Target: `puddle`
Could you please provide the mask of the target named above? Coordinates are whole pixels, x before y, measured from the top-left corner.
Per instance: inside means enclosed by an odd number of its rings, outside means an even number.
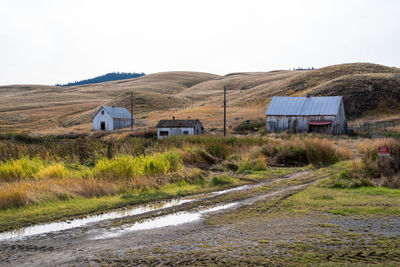
[[[239,202],[232,202],[228,204],[221,205],[214,207],[198,211],[186,212],[179,212],[167,215],[149,219],[135,223],[131,226],[123,229],[109,229],[104,233],[91,238],[91,240],[95,240],[113,238],[121,236],[127,233],[142,230],[147,230],[159,228],[169,226],[175,226],[196,221],[201,219],[202,215],[214,212],[225,209],[236,208],[243,205],[251,205],[258,201],[266,199],[266,198],[278,195],[289,190],[297,190],[317,182],[318,181],[314,181],[309,183],[291,186],[286,188],[246,199]],[[256,185],[260,186],[261,184]]]
[[[289,178],[294,175],[298,175],[299,174],[294,174],[282,178],[255,184],[241,186],[224,190],[207,193],[169,200],[161,202],[137,206],[135,207],[116,210],[102,214],[96,215],[90,215],[83,218],[75,219],[67,221],[49,223],[36,225],[11,231],[2,233],[0,233],[0,241],[14,239],[22,239],[28,237],[71,229],[85,226],[107,220],[118,219],[131,216],[143,214],[148,212],[161,211],[161,210],[173,207],[177,207],[185,203],[203,200],[227,193],[238,191],[251,189],[263,186],[270,183]],[[199,219],[203,213],[211,212],[215,211],[214,208],[201,211],[197,213],[177,213],[170,216],[181,216],[179,217],[160,217],[164,221],[159,221],[160,227],[170,225],[176,225],[177,221],[184,223]],[[228,204],[220,207],[228,207],[232,204]],[[307,172],[301,172],[303,175]],[[147,225],[151,225],[149,221]]]
[[[21,239],[27,237],[61,231],[85,226],[90,224],[108,220],[117,219],[161,210],[172,207],[176,207],[186,203],[205,199],[235,191],[246,190],[258,186],[262,186],[262,184],[257,184],[255,185],[246,185],[228,189],[214,192],[185,197],[166,201],[138,206],[126,209],[121,209],[97,215],[92,215],[82,218],[66,221],[43,224],[36,225],[11,231],[2,233],[0,233],[0,241],[12,239]]]
[[[130,216],[142,214],[147,212],[160,210],[180,205],[195,200],[194,198],[183,198],[157,203],[143,205],[129,209],[122,209],[115,211],[97,215],[93,215],[83,218],[60,222],[56,222],[45,224],[41,224],[20,229],[3,233],[0,234],[0,240],[11,239],[16,239],[53,232],[61,231],[84,226],[89,224],[106,220],[116,219]]]
[[[240,203],[236,202],[218,206],[211,208],[193,212],[180,212],[159,217],[153,219],[149,219],[139,222],[138,222],[127,228],[119,230],[108,230],[109,232],[90,238],[93,240],[105,239],[117,237],[121,236],[129,232],[137,231],[142,230],[146,230],[160,228],[168,226],[175,226],[196,221],[198,220],[205,214],[231,208],[236,206]]]

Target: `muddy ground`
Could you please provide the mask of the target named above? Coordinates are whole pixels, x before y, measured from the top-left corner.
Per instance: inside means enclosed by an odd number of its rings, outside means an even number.
[[[372,217],[332,215],[327,213],[291,214],[280,210],[280,203],[286,198],[306,188],[313,182],[324,178],[310,171],[296,174],[252,188],[236,191],[165,210],[116,220],[99,222],[87,226],[15,240],[0,240],[0,265],[9,266],[70,266],[109,265],[113,266],[204,265],[279,265],[300,264],[304,265],[325,263],[341,265],[346,264],[400,264],[400,218],[396,216]],[[186,212],[196,214],[212,207],[218,207],[229,204],[224,209],[214,212],[203,212],[200,218],[187,223],[135,231],[126,230],[149,216],[156,220],[165,216],[176,214],[178,219],[173,223],[180,223],[179,214]]]

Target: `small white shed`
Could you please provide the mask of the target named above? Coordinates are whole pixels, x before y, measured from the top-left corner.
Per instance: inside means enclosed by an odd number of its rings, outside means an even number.
[[[175,118],[171,119],[173,120],[160,120],[156,127],[157,127],[157,139],[161,139],[165,137],[176,135],[201,135],[203,131],[203,127],[201,123],[198,119],[194,120],[175,120]]]
[[[133,121],[134,124],[135,119],[127,109],[120,107],[101,106],[93,118],[93,130],[97,131],[100,130],[104,130],[111,131],[130,126]]]

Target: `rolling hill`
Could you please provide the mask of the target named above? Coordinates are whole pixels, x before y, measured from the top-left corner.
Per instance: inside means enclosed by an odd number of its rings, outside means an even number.
[[[173,117],[184,119],[189,118],[200,118],[207,129],[219,131],[222,126],[223,110],[222,112],[223,86],[227,86],[228,110],[228,123],[230,130],[243,121],[251,119],[263,119],[266,107],[273,95],[286,95],[301,96],[308,93],[312,95],[343,95],[348,118],[353,119],[361,117],[373,111],[392,113],[399,110],[400,96],[400,69],[367,63],[354,63],[330,66],[310,71],[284,71],[234,73],[223,76],[197,72],[166,72],[151,74],[137,78],[93,84],[65,87],[34,85],[12,85],[0,87],[0,132],[27,132],[37,134],[61,134],[73,132],[91,132],[91,118],[100,105],[109,105],[129,107],[130,101],[130,92],[134,92],[134,114],[138,122],[135,128],[140,131],[154,126],[158,120]]]

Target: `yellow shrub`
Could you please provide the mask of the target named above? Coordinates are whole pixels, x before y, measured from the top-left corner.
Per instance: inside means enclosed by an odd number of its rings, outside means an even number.
[[[37,178],[65,178],[69,177],[70,172],[69,171],[63,163],[53,163],[53,164],[46,167],[40,170],[39,171],[36,175]]]

